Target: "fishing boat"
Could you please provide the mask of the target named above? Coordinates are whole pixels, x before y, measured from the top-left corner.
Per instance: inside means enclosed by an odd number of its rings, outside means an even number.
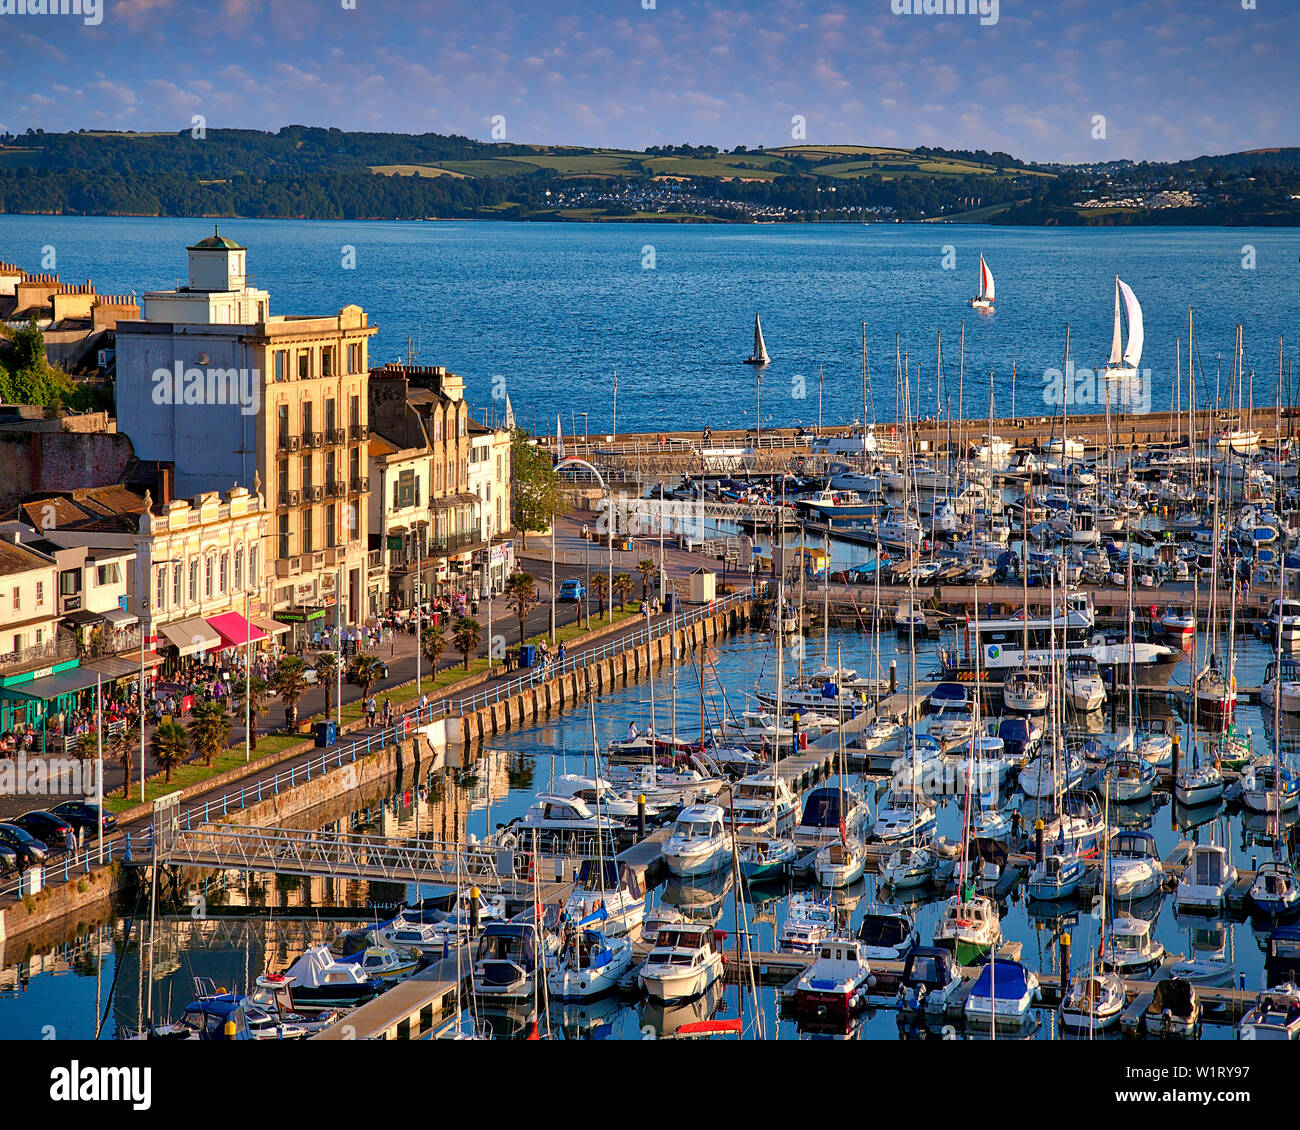
[[[651,998],[666,1002],[689,1000],[703,993],[723,975],[724,958],[718,944],[718,936],[711,924],[684,923],[661,929],[638,974],[638,981],[643,991]]]
[[[969,305],[974,309],[992,311],[994,307],[995,291],[995,281],[981,253],[979,263],[980,280],[979,285],[979,295],[969,300]]]
[[[387,985],[382,978],[369,976],[358,964],[337,961],[326,945],[309,947],[283,974],[292,982],[294,998],[301,1004],[316,1006],[355,1006],[378,995]]]
[[[850,835],[827,843],[817,850],[813,866],[816,882],[826,889],[841,889],[849,886],[861,878],[865,870],[866,854],[865,846],[857,836]]]
[[[1041,995],[1038,976],[1019,961],[989,961],[982,967],[963,1008],[967,1024],[986,1027],[1003,1024],[1018,1026],[1024,1022],[1030,1010]]]
[[[1126,901],[1143,899],[1160,889],[1164,876],[1163,866],[1157,851],[1154,838],[1150,833],[1126,830],[1115,833],[1109,841],[1109,856],[1106,869],[1106,879],[1113,899]]]
[[[1036,865],[1027,880],[1027,894],[1032,899],[1043,901],[1059,901],[1071,897],[1077,889],[1085,871],[1085,863],[1077,855],[1053,851],[1045,854],[1042,862]]]
[[[991,952],[1001,941],[1000,920],[996,906],[987,896],[957,894],[945,900],[942,916],[934,931],[934,945],[951,951],[959,965],[970,965]]]
[[[1300,987],[1290,982],[1264,990],[1251,1008],[1243,1017],[1238,1028],[1239,1039],[1247,1040],[1294,1041],[1300,1039]]]
[[[1152,922],[1141,918],[1122,917],[1114,919],[1111,927],[1110,950],[1103,957],[1103,967],[1119,974],[1136,974],[1153,970],[1158,967],[1164,956],[1164,946],[1152,937]]]
[[[836,928],[836,917],[834,908],[828,899],[814,899],[797,892],[791,897],[786,917],[778,938],[778,949],[784,952],[808,953],[813,951],[821,941],[830,936]]]
[[[1103,1031],[1118,1024],[1127,1002],[1123,982],[1116,973],[1102,971],[1090,971],[1073,979],[1059,1009],[1062,1026],[1074,1030]]]
[[[578,923],[577,936],[558,955],[553,966],[546,974],[547,990],[552,999],[569,1000],[593,997],[614,989],[630,968],[633,960],[633,946],[629,938],[610,938],[604,932],[588,925],[599,920],[594,915]]]
[[[754,841],[743,843],[739,846],[738,859],[742,877],[749,882],[765,882],[789,876],[798,857],[798,848],[790,840],[768,836]]]
[[[770,362],[770,358],[766,348],[762,332],[760,316],[755,314],[753,351],[750,357],[746,358],[744,363],[760,366],[767,366]]]
[[[1236,882],[1237,872],[1231,862],[1226,848],[1213,844],[1194,844],[1189,849],[1184,868],[1174,896],[1175,908],[1181,911],[1219,912],[1228,891]]]
[[[712,874],[732,862],[732,851],[730,835],[724,828],[722,809],[715,805],[692,805],[682,810],[662,848],[663,859],[670,873],[679,877],[699,876]]]
[[[862,949],[863,956],[870,960],[902,961],[920,943],[920,937],[912,917],[900,907],[883,904],[871,904],[864,912],[857,931],[857,937]]]
[[[835,936],[822,941],[813,964],[801,974],[796,984],[795,999],[796,1012],[801,1017],[812,1017],[820,1019],[845,1019],[853,1015],[865,1004],[868,993],[875,982],[869,963],[857,939]]]

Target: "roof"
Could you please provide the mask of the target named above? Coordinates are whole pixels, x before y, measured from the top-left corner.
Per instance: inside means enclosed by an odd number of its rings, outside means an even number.
[[[370,434],[368,451],[369,455],[379,457],[395,454],[399,449],[394,442],[372,431]]]
[[[219,235],[219,230],[214,227],[214,235],[206,238],[187,248],[187,250],[194,250],[198,249],[207,250],[211,249],[246,250],[242,246],[230,239]]]
[[[52,566],[54,561],[23,546],[0,540],[0,577]]]

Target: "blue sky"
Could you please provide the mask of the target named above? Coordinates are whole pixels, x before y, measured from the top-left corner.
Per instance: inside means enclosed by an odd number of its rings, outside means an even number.
[[[209,127],[273,129],[292,123],[399,132],[440,131],[490,139],[493,116],[504,115],[507,140],[639,148],[658,143],[777,145],[790,142],[793,116],[803,115],[809,142],[1001,149],[1034,160],[1169,159],[1300,142],[1295,50],[1300,28],[1300,0],[999,0],[996,23],[984,26],[976,16],[895,15],[896,0],[652,0],[530,0],[354,0],[223,0],[102,0],[102,20],[92,27],[76,16],[0,15],[0,128],[180,130],[202,113]],[[1093,137],[1098,113],[1106,118],[1105,139]],[[25,0],[0,0],[2,11]]]

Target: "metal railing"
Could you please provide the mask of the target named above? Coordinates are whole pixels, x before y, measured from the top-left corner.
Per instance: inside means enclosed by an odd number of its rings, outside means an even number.
[[[77,656],[77,645],[75,639],[70,633],[58,631],[54,637],[39,644],[30,645],[14,651],[0,654],[0,672],[6,672],[18,667],[31,666],[45,661],[69,659]]]

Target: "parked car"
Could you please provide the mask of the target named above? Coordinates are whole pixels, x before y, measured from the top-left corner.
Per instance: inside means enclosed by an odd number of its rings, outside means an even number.
[[[389,670],[386,661],[381,660],[377,660],[375,667],[376,674],[375,678],[375,682],[381,682],[389,679]],[[347,674],[347,681],[350,683],[356,683],[359,681],[355,678],[356,668],[349,663]]]
[[[82,801],[71,800],[61,803],[48,811],[72,824],[75,829],[83,827],[88,834],[96,832],[99,813],[98,806]],[[116,827],[116,816],[106,809],[103,814],[103,829],[106,834]]]
[[[0,843],[0,875],[16,873],[20,868],[19,852],[7,844]]]
[[[20,867],[24,869],[45,862],[50,853],[44,844],[22,828],[12,823],[0,823],[0,843],[8,846],[17,852]]]
[[[64,818],[44,810],[33,810],[12,819],[11,823],[21,828],[46,845],[52,852],[64,850],[68,832],[74,830],[72,824]]]
[[[567,579],[562,582],[557,594],[557,599],[561,601],[576,602],[581,603],[585,598],[585,588],[582,582],[576,579]]]

